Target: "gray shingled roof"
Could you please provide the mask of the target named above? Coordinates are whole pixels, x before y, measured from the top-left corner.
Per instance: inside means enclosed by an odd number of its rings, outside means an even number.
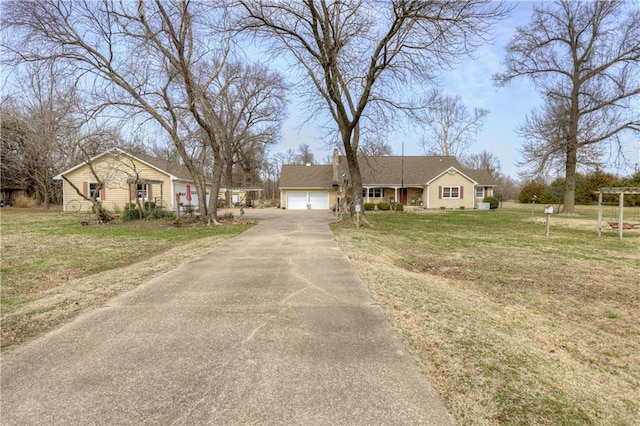
[[[451,167],[455,168],[477,182],[484,185],[493,185],[491,177],[483,170],[465,170],[454,156],[382,156],[376,157],[364,156],[359,158],[363,186],[387,186],[398,185],[421,186],[430,181]],[[292,165],[283,165],[281,175],[281,188],[332,188],[333,178],[332,165],[316,165],[312,166]],[[344,175],[349,176],[347,161],[345,156],[339,156],[338,176]]]
[[[462,167],[454,156],[384,156],[378,157],[364,156],[359,158],[363,185],[399,185],[403,180],[405,185],[423,185],[450,167],[454,167],[462,172]],[[349,176],[346,157],[342,156],[339,159],[339,174],[345,173]]]
[[[463,173],[473,179],[480,184],[487,186],[497,186],[495,181],[487,170],[477,170],[465,169],[460,171],[464,172]]]
[[[280,188],[313,188],[332,189],[333,166],[329,165],[314,165],[310,166],[300,165],[283,165],[280,178]]]
[[[165,172],[175,176],[178,178],[186,180],[193,180],[192,176],[186,166],[174,162],[159,158],[155,157],[142,153],[138,153],[133,156],[147,163]]]

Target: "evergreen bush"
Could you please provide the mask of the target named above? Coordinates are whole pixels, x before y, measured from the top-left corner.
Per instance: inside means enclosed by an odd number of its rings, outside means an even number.
[[[482,202],[489,203],[490,207],[490,209],[496,209],[498,208],[500,203],[498,199],[494,197],[485,197]]]

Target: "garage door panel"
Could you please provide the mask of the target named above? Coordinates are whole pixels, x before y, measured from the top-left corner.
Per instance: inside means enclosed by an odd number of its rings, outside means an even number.
[[[311,206],[311,209],[316,210],[329,210],[329,197],[328,192],[309,192],[309,198]]]
[[[292,210],[305,210],[309,208],[313,210],[329,210],[329,193],[326,191],[295,191],[287,193],[287,209]]]
[[[287,195],[287,208],[291,210],[307,209],[307,192],[288,192]]]

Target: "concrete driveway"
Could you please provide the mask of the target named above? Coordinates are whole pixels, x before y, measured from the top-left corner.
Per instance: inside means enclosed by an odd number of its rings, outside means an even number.
[[[259,225],[215,249],[117,298],[64,326],[24,346],[12,349],[2,355],[0,424],[87,424],[104,425],[127,424],[302,424],[307,425],[452,424],[452,420],[397,339],[379,307],[373,302],[349,261],[334,240],[327,224],[334,218],[327,212],[268,210],[247,210],[246,217],[258,219]]]

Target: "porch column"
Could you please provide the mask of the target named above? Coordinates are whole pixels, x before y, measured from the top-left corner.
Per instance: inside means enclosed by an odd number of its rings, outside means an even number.
[[[424,196],[423,194],[424,202],[424,208],[426,209],[430,208],[430,204],[429,189],[430,189],[429,185],[426,185],[424,188]]]

